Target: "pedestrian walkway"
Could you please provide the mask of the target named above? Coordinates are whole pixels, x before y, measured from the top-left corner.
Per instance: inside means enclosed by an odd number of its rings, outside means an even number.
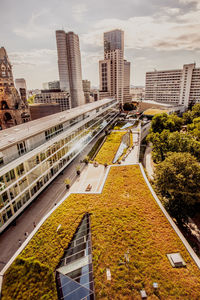
[[[127,156],[124,160],[123,159],[121,163],[124,164],[134,164],[139,162],[139,154],[140,150],[139,141],[139,135],[138,131],[132,131],[133,146],[134,146],[132,150],[130,150],[130,154],[129,152]]]
[[[146,169],[148,176],[150,180],[153,180],[154,168],[152,160],[151,150],[152,152],[152,150],[150,146],[147,146],[144,157],[144,165]]]
[[[84,192],[91,193],[99,193],[100,191],[101,185],[106,174],[106,168],[102,165],[98,165],[98,167],[96,167],[92,164],[88,164],[81,174],[77,179],[70,189],[70,192],[75,193],[86,193]],[[91,187],[91,189],[87,191],[86,192],[87,188],[89,184]]]

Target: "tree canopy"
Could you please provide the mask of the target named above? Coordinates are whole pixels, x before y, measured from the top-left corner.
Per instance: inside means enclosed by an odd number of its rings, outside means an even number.
[[[191,135],[177,132],[171,132],[168,130],[164,130],[160,133],[156,132],[157,133],[150,133],[147,137],[147,141],[152,143],[153,146],[152,153],[153,160],[157,163],[162,161],[165,159],[169,152],[188,152],[193,155],[200,161],[200,142],[195,139]]]
[[[160,133],[164,130],[166,129],[170,131],[171,132],[180,130],[183,123],[182,119],[180,118],[175,114],[169,115],[166,113],[161,113],[163,114],[158,114],[154,116],[151,123],[151,127],[150,132],[152,132],[156,133],[156,132]]]
[[[188,213],[193,205],[200,201],[200,166],[196,159],[189,153],[171,153],[164,161],[157,165],[154,175],[155,181],[154,181],[157,189],[165,199],[165,206],[169,211],[173,218],[174,217],[179,221],[185,218]]]
[[[132,103],[124,103],[123,108],[123,110],[128,111],[135,110],[137,107]]]

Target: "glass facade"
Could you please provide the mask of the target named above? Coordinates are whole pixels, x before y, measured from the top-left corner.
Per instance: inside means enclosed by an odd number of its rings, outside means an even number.
[[[106,104],[107,109],[98,116],[94,114],[94,119],[88,118],[90,114],[84,114],[80,123],[80,115],[77,120],[73,119],[68,130],[64,131],[61,127],[58,128],[59,132],[55,137],[55,131],[50,128],[48,135],[45,131],[44,133],[49,140],[44,143],[41,150],[35,148],[33,156],[23,154],[23,161],[18,165],[4,174],[0,176],[0,230],[10,223],[10,219],[20,213],[29,203],[41,192],[46,185],[56,177],[61,170],[65,168],[86,145],[114,118],[117,112],[115,106],[109,108],[109,104]]]
[[[86,213],[78,227],[68,247],[65,252],[64,256],[61,261],[56,271],[56,280],[58,296],[58,299],[69,300],[71,299],[76,300],[84,299],[91,300],[95,299],[94,292],[94,286],[92,264],[91,234],[90,229],[90,217],[88,213]]]

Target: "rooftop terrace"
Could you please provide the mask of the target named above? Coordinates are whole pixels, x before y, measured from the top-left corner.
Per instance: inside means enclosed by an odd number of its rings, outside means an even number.
[[[198,299],[200,294],[200,272],[181,241],[158,206],[144,180],[139,165],[111,167],[108,176],[101,194],[71,194],[52,214],[41,227],[18,258],[7,271],[3,284],[3,300],[16,299],[29,299],[30,294],[35,299],[57,299],[54,272],[77,227],[83,216],[87,212],[91,213],[92,250],[94,274],[95,291],[97,299],[141,299],[140,290],[145,289],[149,299]],[[167,257],[167,254],[179,252],[187,265],[183,268],[173,268]],[[110,270],[111,280],[107,280],[106,269]],[[158,290],[152,287],[154,282],[158,282]],[[59,232],[56,230],[61,223]]]

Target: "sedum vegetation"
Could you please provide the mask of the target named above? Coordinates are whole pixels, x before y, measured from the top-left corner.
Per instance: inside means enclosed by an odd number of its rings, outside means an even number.
[[[53,300],[57,299],[55,282],[53,273],[66,248],[85,212],[91,213],[91,222],[94,276],[96,299],[141,299],[139,291],[144,288],[147,293],[149,299],[199,299],[200,283],[199,270],[193,261],[180,240],[173,230],[153,198],[144,180],[138,165],[136,166],[126,166],[112,167],[107,178],[102,194],[73,194],[63,202],[47,220],[8,270],[3,281],[3,300],[18,299],[44,299]],[[186,262],[186,268],[172,268],[165,254],[179,251]],[[106,267],[111,270],[111,281],[106,280]],[[158,282],[160,288],[156,292],[152,286],[152,282]],[[128,253],[129,262],[125,261],[124,255]],[[59,234],[55,232],[59,224],[61,224]]]
[[[106,140],[94,160],[101,164],[103,164],[107,163],[108,165],[111,164],[112,164],[112,162],[118,149],[121,142],[122,136],[127,132],[126,131],[122,132],[110,132],[112,133],[108,135]]]

